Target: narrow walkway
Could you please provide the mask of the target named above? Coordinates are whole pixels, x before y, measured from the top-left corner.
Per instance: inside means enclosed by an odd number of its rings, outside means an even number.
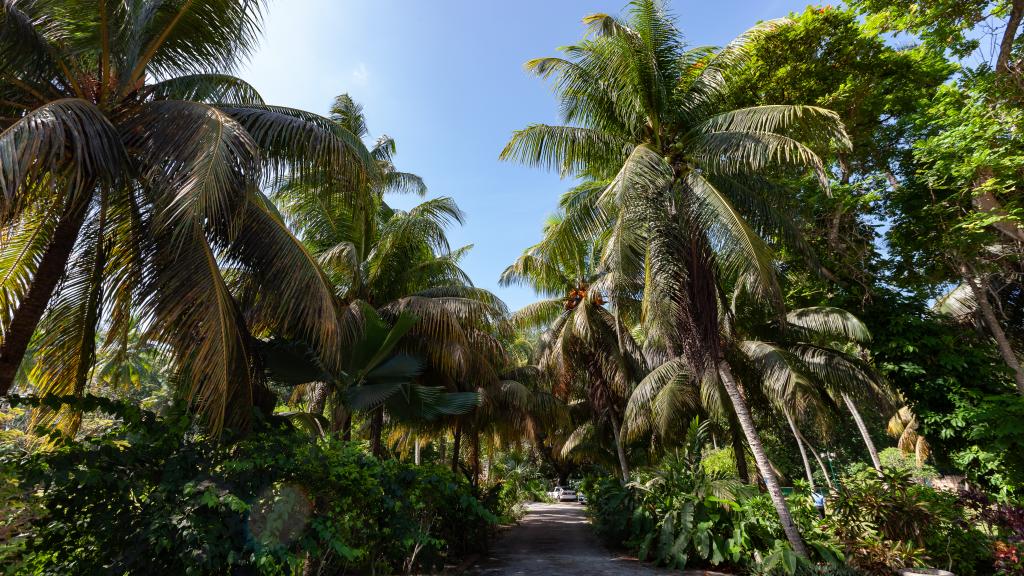
[[[654,568],[631,559],[614,555],[601,545],[588,523],[583,505],[575,503],[531,504],[527,515],[520,524],[512,528],[491,545],[491,551],[469,570],[469,574],[480,576],[559,575],[576,576],[600,576],[605,575],[644,576],[679,573]]]

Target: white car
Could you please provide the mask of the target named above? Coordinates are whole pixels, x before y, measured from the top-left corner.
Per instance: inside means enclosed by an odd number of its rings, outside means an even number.
[[[577,494],[575,490],[558,486],[556,486],[554,490],[548,492],[548,496],[559,502],[568,501],[577,501]]]

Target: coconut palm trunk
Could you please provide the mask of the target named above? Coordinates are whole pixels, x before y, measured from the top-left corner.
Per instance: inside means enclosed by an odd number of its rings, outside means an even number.
[[[834,491],[835,487],[831,475],[825,465],[816,449],[806,438],[797,427],[796,431],[800,439],[811,453],[817,463],[825,478],[830,489]]]
[[[381,407],[373,412],[371,419],[370,428],[370,445],[372,454],[379,459],[383,456],[383,446],[382,439],[383,429],[384,409]]]
[[[816,491],[816,487],[813,478],[812,468],[808,459],[806,449],[802,440],[790,411],[785,407],[783,411],[789,426],[798,446],[806,476],[812,492]]]
[[[737,470],[738,477],[745,483],[751,483],[751,479],[746,458],[746,448],[743,442],[742,429],[734,413],[730,413],[730,428],[731,443]]]
[[[328,393],[328,384],[324,382],[317,382],[310,385],[312,389],[308,407],[308,412],[315,415],[322,416],[325,410]]]
[[[734,408],[737,419],[743,431],[765,485],[779,517],[780,523],[788,541],[795,552],[805,558],[809,557],[808,550],[794,522],[785,500],[777,477],[764,449],[750,413],[737,382],[734,378],[729,363],[721,360],[718,371],[724,387]]]
[[[471,485],[475,487],[479,485],[480,475],[480,451],[479,432],[475,430],[471,433],[470,442],[470,461],[472,473]]]
[[[14,312],[8,329],[0,346],[0,396],[5,396],[10,392],[30,341],[52,297],[56,287],[62,278],[87,214],[88,202],[83,200],[75,203],[66,210],[54,230],[52,239],[39,263],[26,296],[18,305]]]
[[[619,462],[623,486],[629,481],[629,468],[622,440],[621,432],[619,422],[612,410],[610,417],[614,435],[617,455]],[[619,315],[620,308],[617,304],[614,310],[615,331],[618,349],[620,358],[624,358],[625,354],[625,348],[622,331],[623,327]]]
[[[456,425],[453,437],[453,446],[451,464],[451,471],[456,474],[459,470],[462,432],[461,423]]]
[[[881,465],[877,450],[871,438],[868,430],[852,398],[848,394],[844,393],[842,395],[844,402],[851,413],[869,453],[873,465],[876,470],[881,471]]]
[[[624,486],[629,480],[629,467],[622,441],[621,430],[618,420],[614,414],[610,414],[610,420],[612,425],[617,455],[620,467],[621,481]]]

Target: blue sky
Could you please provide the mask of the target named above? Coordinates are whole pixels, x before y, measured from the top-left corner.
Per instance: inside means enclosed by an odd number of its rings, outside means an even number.
[[[557,122],[557,104],[548,85],[523,71],[522,64],[531,58],[556,54],[556,47],[575,42],[583,35],[582,16],[596,12],[620,14],[627,0],[534,0],[501,2],[489,0],[272,0],[261,48],[241,73],[271,103],[325,113],[335,95],[346,92],[363,105],[372,137],[388,133],[398,143],[397,167],[423,176],[433,196],[452,196],[467,214],[466,225],[450,230],[452,246],[475,245],[463,264],[476,285],[496,291],[514,311],[535,299],[529,288],[498,288],[497,277],[524,249],[538,241],[544,219],[554,210],[559,196],[570,184],[552,173],[498,161],[496,157],[513,131],[534,122]],[[722,45],[758,21],[804,9],[808,0],[669,0],[668,4],[690,45]],[[395,198],[391,203],[401,208],[413,204],[413,199]]]

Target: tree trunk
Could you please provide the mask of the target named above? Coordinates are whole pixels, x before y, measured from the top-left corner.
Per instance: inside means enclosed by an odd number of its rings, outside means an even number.
[[[802,460],[806,476],[812,492],[816,492],[816,487],[813,478],[813,473],[807,455],[806,450],[793,418],[788,409],[783,409],[783,411],[792,433],[797,443]]]
[[[68,262],[88,211],[88,201],[81,201],[81,205],[73,205],[64,212],[54,229],[53,236],[40,261],[25,297],[18,303],[3,341],[0,345],[0,396],[8,395],[12,387],[29,343],[53,295],[54,290],[64,274]]]
[[[731,425],[730,433],[733,452],[739,478],[745,483],[750,484],[751,479],[746,459],[746,449],[743,442],[742,429],[734,412],[730,415]]]
[[[1010,60],[1013,44],[1023,16],[1024,16],[1024,0],[1013,0],[1010,15],[1000,43],[1000,48],[995,69],[997,73],[1007,73],[1011,71],[1010,64]]]
[[[383,430],[384,408],[380,407],[373,412],[370,427],[370,437],[371,451],[374,456],[379,459],[383,456],[382,436]]]
[[[475,487],[479,485],[480,473],[480,453],[479,432],[474,430],[470,437],[470,454],[472,473],[471,485]]]
[[[350,442],[352,438],[352,434],[353,422],[351,413],[347,413],[342,424],[342,431],[343,429],[342,438],[343,441]]]
[[[461,430],[461,423],[457,424],[454,432],[453,445],[453,450],[451,462],[451,471],[456,474],[459,470],[462,431]]]
[[[312,388],[307,410],[312,414],[319,416],[323,416],[325,410],[328,393],[328,384],[325,382],[318,382],[308,385]]]
[[[438,441],[438,445],[437,449],[438,455],[437,462],[442,465],[445,462],[447,454],[447,439],[446,435],[442,435]]]
[[[622,479],[621,481],[624,486],[629,480],[629,468],[628,463],[622,442],[620,427],[617,419],[614,414],[610,414],[610,418],[615,439],[615,445],[620,467],[620,471]]]
[[[876,470],[881,471],[881,465],[877,450],[871,438],[867,428],[852,398],[847,394],[843,392],[842,397],[847,407],[850,411],[853,417],[864,442],[868,450],[873,465]]]
[[[421,448],[419,439],[417,434],[414,438],[414,464],[418,466],[421,464]]]
[[[1014,221],[1007,218],[1009,214],[1002,204],[991,191],[981,189],[994,175],[992,169],[988,167],[978,169],[978,176],[974,182],[974,190],[972,190],[972,205],[980,212],[991,215],[1004,218],[996,221],[991,225],[1011,242],[1024,243],[1024,229]]]
[[[961,270],[968,285],[980,309],[987,328],[997,343],[1000,353],[1008,367],[1013,371],[1015,383],[1019,394],[1024,395],[1024,372],[1015,351],[1000,324],[991,305],[984,285],[967,265],[962,265]]]
[[[629,468],[628,463],[622,442],[620,426],[617,418],[614,413],[614,409],[610,409],[609,413],[615,439],[615,443],[617,455],[619,462],[623,485],[629,482]],[[625,368],[625,346],[622,331],[623,327],[619,315],[620,307],[616,301],[614,312],[615,329],[618,349],[620,360]]]
[[[763,448],[760,438],[739,387],[733,376],[728,361],[720,361],[719,370],[723,385],[733,405],[737,419],[743,431],[765,485],[778,514],[781,526],[793,550],[796,554],[805,558],[809,557],[808,550],[793,520],[782,492],[777,477]]]
[[[818,456],[818,452],[811,443],[807,441],[807,437],[797,428],[797,432],[800,436],[800,440],[807,446],[807,449],[811,451],[811,455],[814,456],[814,460],[818,463],[818,467],[821,468],[821,474],[825,476],[825,480],[828,484],[828,488],[832,490],[836,490],[836,486],[831,480],[831,476],[828,472],[828,468],[825,467],[825,463],[821,461],[821,456]]]

